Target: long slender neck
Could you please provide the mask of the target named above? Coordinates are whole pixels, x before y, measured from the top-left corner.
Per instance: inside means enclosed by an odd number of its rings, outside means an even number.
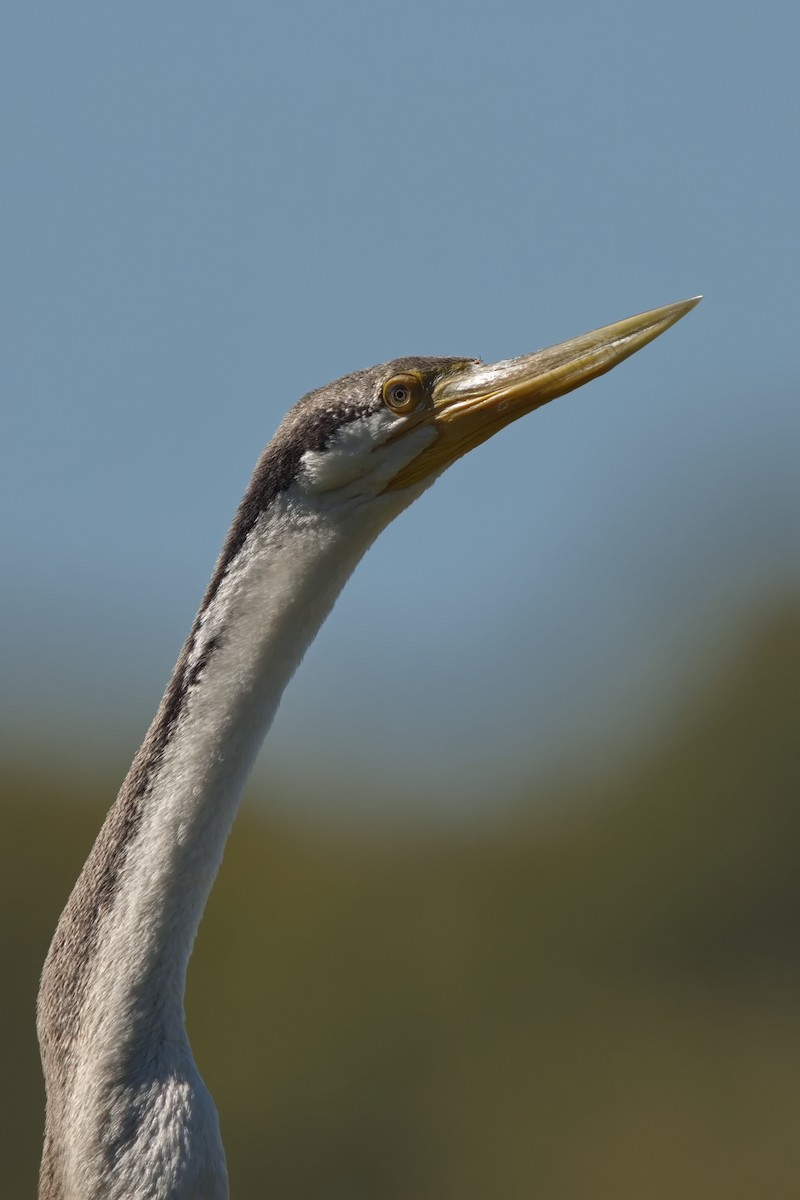
[[[113,937],[108,937],[106,955],[118,980],[121,968],[133,996],[140,989],[165,1005],[164,1020],[183,1019],[175,1001],[182,996],[186,966],[196,932],[246,780],[285,687],[364,548],[364,540],[318,520],[294,528],[287,540],[279,524],[277,538],[267,529],[252,551],[245,547],[201,615],[185,652],[182,700],[167,741],[151,768],[148,794],[138,833],[130,843],[115,905]]]
[[[44,972],[39,1007],[39,1032],[48,1093],[48,1118],[39,1197],[226,1196],[225,1169],[214,1107],[195,1069],[184,1030],[183,999],[186,969],[198,926],[249,771],[287,683],[354,566],[389,517],[358,516],[333,521],[323,513],[299,509],[284,495],[278,497],[214,578],[154,722],[98,838],[59,923]],[[145,1192],[139,1182],[149,1160],[166,1181]],[[169,1190],[172,1174],[184,1190]]]

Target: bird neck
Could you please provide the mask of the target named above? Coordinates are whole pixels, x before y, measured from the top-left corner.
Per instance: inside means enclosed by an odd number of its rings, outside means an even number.
[[[263,512],[234,556],[218,567],[157,714],[62,915],[44,970],[39,1007],[39,1030],[48,1095],[47,1137],[41,1178],[69,1177],[69,1163],[106,1162],[119,1175],[121,1161],[174,1160],[177,1174],[190,1141],[216,1146],[216,1175],[224,1161],[213,1105],[194,1066],[184,1028],[183,1001],[186,971],[199,921],[215,876],[246,779],[284,689],[354,566],[392,513],[373,506],[333,520],[323,512],[301,507],[286,493]],[[80,1177],[74,1195],[111,1195],[106,1182],[92,1190],[91,1180]],[[43,1184],[40,1196],[71,1196],[73,1191]],[[154,1103],[164,1126],[153,1135],[153,1122]]]
[[[269,530],[233,564],[199,619],[184,653],[182,696],[168,739],[154,766],[139,828],[128,849],[115,908],[115,932],[108,944],[108,958],[115,972],[130,972],[130,985],[171,1001],[178,992],[182,995],[185,972],[199,920],[215,877],[245,783],[286,686],[365,546],[322,520],[302,524],[285,540]]]
[[[285,505],[255,530],[200,613],[175,672],[182,696],[157,761],[150,764],[150,779],[137,832],[130,840],[114,906],[113,930],[107,933],[105,957],[116,977],[125,976],[132,993],[141,988],[172,1001],[183,989],[185,972],[197,927],[218,868],[244,785],[285,688],[359,558],[376,533],[357,520],[344,525],[328,521],[323,514],[290,512]],[[167,703],[176,682],[175,675],[166,694]]]

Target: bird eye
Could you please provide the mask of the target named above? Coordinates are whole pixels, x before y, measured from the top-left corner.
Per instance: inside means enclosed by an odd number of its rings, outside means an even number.
[[[408,413],[416,407],[420,397],[421,385],[417,377],[410,375],[400,375],[389,380],[383,385],[382,392],[384,402],[392,411],[402,414]]]

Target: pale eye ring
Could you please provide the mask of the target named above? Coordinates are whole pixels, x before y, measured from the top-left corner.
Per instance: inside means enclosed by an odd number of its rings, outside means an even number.
[[[385,404],[394,412],[404,414],[412,411],[417,405],[420,399],[421,385],[419,379],[412,375],[398,375],[385,382],[382,389],[382,394]]]

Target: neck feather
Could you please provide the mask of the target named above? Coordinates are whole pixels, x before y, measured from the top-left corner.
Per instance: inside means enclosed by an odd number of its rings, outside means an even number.
[[[182,1020],[186,968],[200,920],[246,780],[284,689],[358,559],[394,512],[374,503],[337,519],[299,504],[290,491],[279,496],[259,518],[224,571],[216,573],[156,716],[62,915],[44,970],[39,1007],[39,1030],[48,1094],[48,1120],[40,1197],[116,1195],[107,1179],[87,1177],[85,1163],[106,1162],[122,1182],[120,1195],[139,1195],[120,1167],[127,1154],[140,1174],[148,1151],[141,1137],[155,1141],[151,1151],[162,1167],[173,1152],[175,1173],[183,1169],[182,1157],[201,1164],[203,1155],[186,1153],[186,1144],[206,1138],[215,1145],[214,1170],[221,1180],[219,1193],[205,1180],[203,1194],[225,1196],[224,1163],[213,1106],[194,1067]],[[131,1110],[150,1110],[150,1098],[178,1088],[159,1129],[147,1134]]]

